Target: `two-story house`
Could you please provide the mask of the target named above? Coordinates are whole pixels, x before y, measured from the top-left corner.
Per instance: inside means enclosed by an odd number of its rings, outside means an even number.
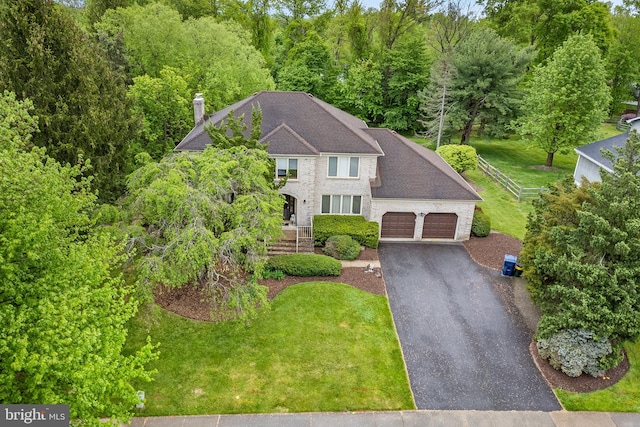
[[[219,126],[232,110],[236,118],[244,115],[248,136],[253,108],[262,110],[261,141],[269,144],[267,150],[275,162],[274,178],[288,177],[286,185],[280,190],[286,199],[283,215],[283,220],[301,225],[311,225],[313,216],[324,214],[359,215],[381,224],[381,240],[467,240],[469,236],[475,203],[481,199],[469,184],[435,153],[387,129],[370,128],[361,120],[306,93],[292,92],[262,91],[211,115],[204,115],[204,100],[198,95],[194,101],[194,117],[196,125],[177,147],[176,151],[202,151],[211,141],[205,128],[210,125]]]

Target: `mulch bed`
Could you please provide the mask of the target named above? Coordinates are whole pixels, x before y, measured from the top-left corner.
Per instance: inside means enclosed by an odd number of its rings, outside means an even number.
[[[468,240],[463,243],[471,257],[475,262],[485,267],[496,270],[501,270],[504,262],[504,256],[507,254],[518,256],[522,247],[522,242],[514,237],[504,234],[496,232],[492,232],[487,236],[482,238],[473,236]]]
[[[538,368],[552,388],[560,388],[568,391],[584,393],[603,389],[611,386],[617,383],[627,372],[629,368],[628,358],[625,354],[622,362],[617,366],[606,371],[602,377],[596,378],[586,374],[573,378],[554,368],[544,359],[539,354],[535,342],[532,341],[529,348],[532,357]]]
[[[269,279],[261,280],[260,283],[268,287],[268,299],[272,300],[282,290],[297,283],[315,281],[326,281],[344,283],[373,294],[387,296],[381,269],[376,268],[370,273],[366,268],[356,267],[347,267],[342,269],[341,275],[333,277],[297,277],[287,276],[283,280]],[[596,378],[584,374],[576,378],[570,377],[560,371],[555,370],[548,362],[540,357],[533,341],[530,346],[531,355],[539,369],[551,387],[577,392],[588,392],[606,388],[618,382],[630,368],[626,356],[620,365],[607,371],[603,378]],[[212,305],[205,291],[199,287],[185,287],[181,289],[170,289],[159,287],[155,294],[156,303],[168,310],[188,318],[204,321],[219,320],[211,318]],[[489,236],[482,238],[473,237],[463,245],[476,263],[494,270],[501,270],[505,254],[519,255],[522,245],[519,240],[504,234],[492,232]],[[365,249],[359,256],[358,260],[378,260],[377,250]],[[316,249],[316,253],[322,253],[321,250]]]

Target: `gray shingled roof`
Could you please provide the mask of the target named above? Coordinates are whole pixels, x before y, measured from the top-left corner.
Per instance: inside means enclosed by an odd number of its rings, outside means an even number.
[[[437,154],[387,129],[372,129],[365,130],[368,134],[375,138],[386,155],[378,158],[378,168],[376,180],[371,186],[373,198],[395,199],[458,200],[482,200],[472,187]]]
[[[603,149],[616,153],[613,147],[624,147],[630,134],[626,133],[618,135],[577,148],[575,150],[578,154],[589,159],[610,172],[613,172],[613,166],[610,161],[602,156],[601,150]]]
[[[245,135],[249,137],[252,108],[259,107],[262,111],[262,121],[261,128],[264,142],[270,143],[267,151],[271,154],[313,154],[324,153],[383,154],[376,141],[362,129],[367,127],[363,121],[306,93],[295,92],[262,91],[211,115],[205,116],[204,121],[197,125],[178,145],[174,150],[181,151],[202,151],[211,141],[204,127],[211,124],[219,126],[232,110],[237,117],[244,115],[244,121],[248,127]],[[278,141],[275,136],[284,138]]]

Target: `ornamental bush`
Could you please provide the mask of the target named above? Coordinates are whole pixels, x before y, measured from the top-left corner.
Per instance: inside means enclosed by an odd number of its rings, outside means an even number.
[[[280,270],[286,275],[302,277],[319,276],[339,276],[341,272],[342,266],[341,262],[331,257],[317,254],[293,254],[289,255],[279,255],[269,258],[266,264],[266,269],[271,270]]]
[[[474,212],[471,229],[471,234],[478,237],[484,237],[488,236],[491,230],[491,224],[490,217],[481,210],[475,210]]]
[[[564,330],[553,335],[547,339],[538,339],[537,346],[540,356],[548,360],[555,369],[560,370],[569,376],[574,377],[578,377],[584,372],[593,376],[597,377],[605,373],[601,366],[605,358],[612,353],[612,347],[610,341],[604,337],[596,341],[592,332],[580,329],[572,329],[570,330]]]
[[[373,221],[366,221],[364,217],[360,216],[334,215],[319,215],[314,217],[313,224],[313,233],[315,246],[323,246],[329,237],[337,235],[347,235],[354,239],[361,245],[371,248],[378,248],[379,224]]]
[[[323,249],[323,252],[332,257],[342,260],[353,260],[357,258],[361,250],[360,244],[348,235],[336,235],[328,238]]]
[[[474,147],[467,145],[449,144],[440,146],[436,151],[456,172],[461,173],[467,170],[472,170],[476,169],[478,164],[477,153]]]

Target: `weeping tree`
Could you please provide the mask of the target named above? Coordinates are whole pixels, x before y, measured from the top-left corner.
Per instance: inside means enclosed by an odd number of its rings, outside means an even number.
[[[203,285],[211,297],[216,318],[249,318],[255,316],[258,308],[267,306],[266,288],[257,283],[268,244],[280,235],[283,205],[284,201],[274,183],[274,165],[263,148],[251,148],[237,143],[243,130],[235,119],[230,121],[234,125],[211,129],[215,145],[207,148],[201,153],[175,153],[156,163],[147,163],[131,175],[128,182],[129,195],[126,205],[132,231],[131,248],[136,247],[140,254],[138,265],[141,276],[147,285],[160,284],[170,288]],[[229,141],[220,143],[226,137]]]

